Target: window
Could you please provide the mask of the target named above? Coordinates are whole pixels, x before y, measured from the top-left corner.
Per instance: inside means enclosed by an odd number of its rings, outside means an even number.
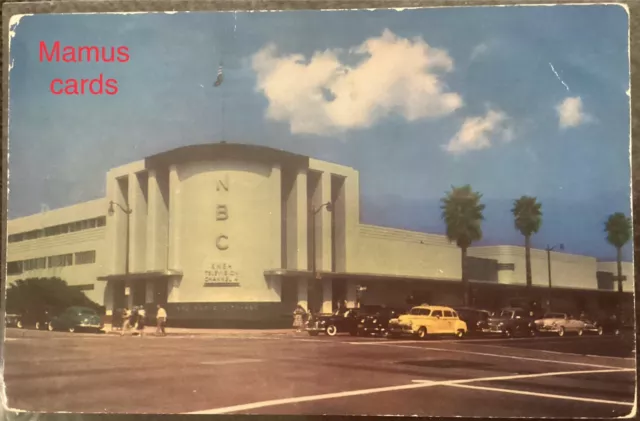
[[[46,267],[47,259],[43,257],[44,258],[39,258],[29,259],[22,262],[23,264],[23,270],[26,271],[41,269],[45,269]]]
[[[515,316],[516,318],[520,317],[521,318],[526,316],[526,313],[522,311],[517,311],[515,312]]]
[[[417,315],[421,314],[420,311],[422,309],[417,308],[413,308],[410,312],[411,315]]]
[[[419,314],[425,316],[429,316],[429,315],[431,312],[431,310],[427,309],[420,309],[419,312]]]
[[[14,275],[21,274],[22,272],[22,261],[15,261],[11,262],[8,262],[7,267],[7,275]]]
[[[440,310],[435,310],[437,311],[433,311],[432,316],[435,317],[442,317],[442,311]]]
[[[94,250],[92,251],[87,251],[75,253],[75,263],[76,265],[87,264],[91,264],[96,262],[96,251]]]
[[[52,256],[48,257],[48,266],[49,268],[58,267],[71,266],[73,263],[73,255],[71,254],[63,254],[65,255]]]
[[[100,216],[102,217],[93,218],[69,223],[47,227],[43,229],[34,230],[26,232],[18,233],[9,235],[8,239],[9,243],[19,242],[28,240],[57,235],[105,226],[106,224],[106,216]]]
[[[449,318],[453,317],[453,315],[451,311],[444,311],[444,317]]]
[[[96,218],[96,225],[97,227],[101,227],[106,225],[106,218],[105,216],[101,216],[103,217]]]

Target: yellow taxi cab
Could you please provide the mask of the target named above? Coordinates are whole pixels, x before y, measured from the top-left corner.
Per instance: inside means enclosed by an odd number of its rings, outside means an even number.
[[[449,307],[441,306],[421,305],[412,308],[409,312],[389,321],[389,335],[392,337],[397,337],[405,335],[415,336],[421,339],[425,339],[429,335],[454,335],[461,339],[467,332],[467,326],[465,322],[460,319],[456,311]]]

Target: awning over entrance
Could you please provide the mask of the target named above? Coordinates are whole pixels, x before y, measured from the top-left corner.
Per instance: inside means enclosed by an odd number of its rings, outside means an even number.
[[[416,281],[427,282],[434,284],[461,284],[461,280],[452,278],[441,278],[397,275],[347,272],[336,272],[318,271],[314,274],[310,271],[278,268],[264,271],[264,276],[276,276],[293,281],[296,279],[339,279],[343,281],[348,281],[350,280],[362,282],[407,281],[412,282]],[[512,290],[517,291],[526,289],[526,284],[508,284],[495,282],[479,281],[471,279],[469,282],[471,288],[480,287],[483,289],[489,289]],[[588,289],[557,286],[552,286],[553,291],[577,292],[585,294],[618,294],[618,291],[613,291],[597,289]],[[550,290],[547,285],[532,285],[532,290],[539,293]],[[631,293],[623,293],[626,295],[631,295]]]
[[[459,282],[459,279],[447,278],[419,277],[403,276],[399,275],[377,274],[366,273],[346,272],[338,272],[316,271],[315,274],[311,271],[305,270],[283,269],[276,269],[266,270],[264,273],[265,276],[278,276],[284,278],[301,279],[299,278],[316,279],[336,279],[360,281],[386,281],[397,280],[420,281],[451,282]]]
[[[180,271],[172,270],[168,270],[164,271],[150,271],[133,273],[123,274],[113,274],[99,277],[96,279],[103,281],[121,281],[119,280],[132,281],[150,279],[166,278],[180,276],[184,274]]]

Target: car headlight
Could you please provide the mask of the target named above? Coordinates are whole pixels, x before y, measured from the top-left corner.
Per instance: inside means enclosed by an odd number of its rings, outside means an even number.
[[[476,325],[479,326],[483,325],[482,324],[482,321],[478,321]]]
[[[374,324],[377,323],[377,319],[374,319],[373,322]]]
[[[361,319],[361,323],[365,323],[365,319]]]
[[[319,324],[324,325],[326,322],[324,320],[319,322],[321,323]]]

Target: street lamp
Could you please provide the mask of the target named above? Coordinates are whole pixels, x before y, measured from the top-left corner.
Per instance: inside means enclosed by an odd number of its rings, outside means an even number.
[[[560,250],[564,250],[564,244],[556,244],[558,245],[551,246],[547,245],[545,249],[547,253],[548,269],[548,290],[547,307],[548,311],[551,311],[551,290],[552,286],[551,265],[551,251],[557,248]]]
[[[331,202],[329,201],[315,208],[310,209],[309,216],[310,214],[311,226],[311,269],[313,277],[316,278],[316,255],[315,232],[315,220],[316,216],[325,206],[328,212],[332,212],[333,206]]]
[[[114,205],[121,209],[127,216],[126,242],[125,247],[126,252],[125,259],[125,274],[129,274],[129,243],[130,221],[130,217],[132,210],[127,206],[126,208],[117,203],[111,200],[109,203],[108,215],[113,216],[115,212]]]

